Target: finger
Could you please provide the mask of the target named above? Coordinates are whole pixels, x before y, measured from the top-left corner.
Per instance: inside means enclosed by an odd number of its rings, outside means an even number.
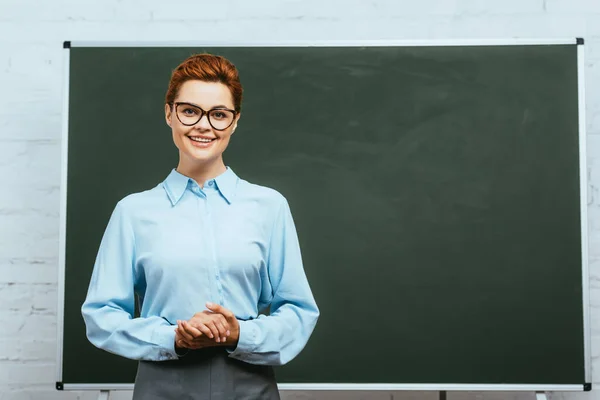
[[[217,342],[224,342],[226,339],[226,329],[223,325],[221,321],[218,319],[217,318],[214,322],[215,325],[218,331],[218,338]]]
[[[215,322],[216,325],[219,330],[219,333],[221,337],[221,341],[225,343],[227,336],[229,336],[229,333],[228,324],[226,320],[223,316],[219,314],[218,317]]]
[[[220,335],[219,331],[216,326],[214,321],[210,320],[212,321],[208,321],[206,324],[211,330],[212,335],[214,335],[210,338],[214,338],[217,342],[220,342]]]
[[[184,326],[183,325],[183,321],[178,320],[177,323],[177,331],[183,340],[188,341],[193,340],[193,336],[185,330]]]
[[[178,336],[176,342],[176,346],[180,348],[190,348],[190,343],[184,339],[180,336]]]
[[[220,315],[220,317],[223,322],[225,329],[225,336],[228,337],[231,333],[230,328],[230,324],[228,320],[222,315]],[[234,318],[235,320],[235,315],[234,317],[232,312],[232,318]]]
[[[227,319],[221,314],[214,314],[216,319],[215,322],[219,331],[221,338],[220,342],[225,343],[227,339],[227,338],[231,333],[231,331],[229,327],[230,325]]]
[[[201,342],[195,341],[187,343],[187,348],[192,349],[198,349],[202,347],[203,347]]]
[[[198,336],[203,336],[203,334],[200,330],[189,324],[190,323],[186,321],[182,321],[182,325],[186,332],[191,335],[195,338],[200,337]]]
[[[228,320],[221,314],[219,314],[219,319],[222,323],[226,331],[228,331],[230,328],[230,324]]]
[[[222,314],[225,318],[229,320],[229,319],[234,318],[234,316],[232,312],[226,308],[218,304],[207,302],[206,305],[207,309],[208,309],[216,313]]]
[[[195,321],[193,319],[187,324],[194,327],[201,332],[206,336],[212,339],[213,338],[211,330],[208,328],[206,324],[201,322]]]
[[[211,317],[211,318],[215,318],[222,322],[226,330],[230,329],[229,328],[229,323],[227,319],[223,314],[209,310],[204,310],[202,313]],[[227,310],[223,308],[223,310],[227,311]]]

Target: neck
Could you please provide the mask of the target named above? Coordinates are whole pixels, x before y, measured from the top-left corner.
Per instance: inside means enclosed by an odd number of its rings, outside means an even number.
[[[193,179],[203,188],[205,182],[218,176],[227,170],[222,158],[212,162],[202,163],[189,163],[180,158],[180,160],[176,170],[180,173]]]

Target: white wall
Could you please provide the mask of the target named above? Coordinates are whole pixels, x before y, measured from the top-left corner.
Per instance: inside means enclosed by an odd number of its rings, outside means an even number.
[[[30,1],[22,0],[0,0],[0,400],[51,399],[96,399],[95,392],[55,392],[56,313],[59,210],[62,62],[64,40],[196,40],[209,41],[214,40],[387,39],[524,38],[585,37],[586,54],[589,203],[593,377],[599,392],[552,394],[555,399],[600,399],[600,192],[600,0],[414,0],[410,1],[308,0],[266,0],[174,1],[82,0]],[[366,393],[285,392],[283,399],[435,399],[437,393]],[[457,393],[448,394],[449,400],[476,399],[534,399],[533,393]],[[130,391],[113,394],[112,399],[131,399]]]

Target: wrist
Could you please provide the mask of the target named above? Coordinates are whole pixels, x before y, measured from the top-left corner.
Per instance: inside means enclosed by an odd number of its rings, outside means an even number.
[[[185,355],[189,352],[189,348],[180,346],[178,344],[178,339],[176,336],[175,340],[174,349],[176,354],[181,357]]]
[[[232,346],[234,347],[238,345],[240,334],[240,328],[239,323],[236,319],[236,326],[231,330],[230,334],[227,338],[226,343],[227,346]]]

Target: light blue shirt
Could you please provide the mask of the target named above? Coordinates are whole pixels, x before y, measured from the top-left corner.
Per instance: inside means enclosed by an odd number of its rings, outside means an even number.
[[[305,346],[315,326],[319,313],[304,271],[295,227],[286,199],[275,190],[250,183],[237,177],[228,167],[226,172],[200,186],[193,180],[173,170],[164,182],[149,190],[129,195],[117,203],[101,241],[86,299],[82,307],[88,338],[95,346],[130,359],[159,361],[179,358],[174,349],[176,320],[189,320],[195,313],[205,310],[206,301],[220,304],[233,312],[240,322],[240,335],[237,347],[228,349],[229,356],[253,364],[282,365],[294,358]],[[139,296],[141,308],[139,318],[134,318],[135,294]],[[270,315],[258,314],[270,305]]]

